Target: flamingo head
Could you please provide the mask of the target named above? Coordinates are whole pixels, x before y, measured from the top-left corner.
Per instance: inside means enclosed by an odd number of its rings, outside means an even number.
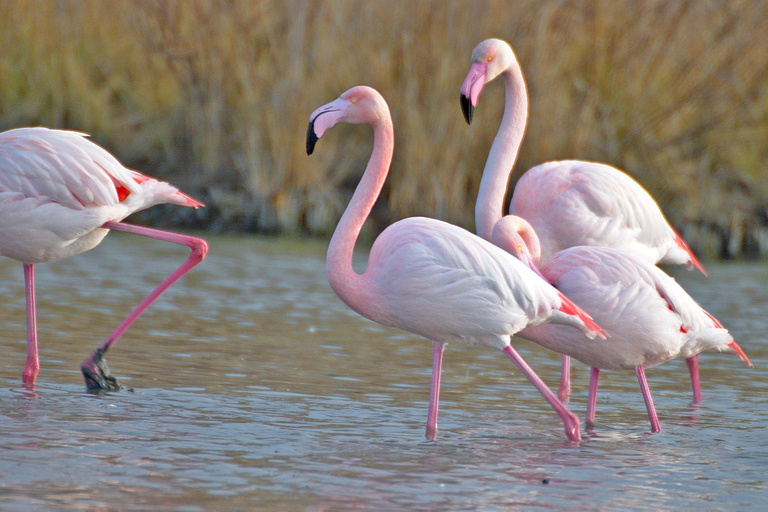
[[[495,224],[492,231],[491,242],[498,247],[513,255],[546,281],[548,281],[541,273],[538,268],[541,250],[539,240],[532,226],[522,218],[514,215],[508,215],[503,217]]]
[[[316,143],[326,130],[340,122],[352,124],[367,124],[376,125],[389,119],[389,111],[386,103],[382,96],[374,89],[366,86],[357,86],[348,90],[335,100],[316,109],[311,115],[307,132],[306,145],[307,154],[311,156]]]
[[[460,89],[460,101],[463,113],[467,123],[471,124],[474,109],[481,91],[486,83],[491,81],[518,62],[510,45],[505,41],[498,39],[488,39],[476,46],[472,53],[472,65]]]

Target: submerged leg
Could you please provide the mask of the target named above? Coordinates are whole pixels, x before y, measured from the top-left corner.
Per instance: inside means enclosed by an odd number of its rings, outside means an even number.
[[[644,370],[642,366],[637,366],[635,369],[636,373],[641,389],[646,406],[651,426],[651,431],[655,433],[661,431],[660,425],[657,416],[650,392],[645,375]]]
[[[588,400],[586,418],[586,423],[589,427],[594,425],[596,409],[596,403],[600,369],[594,367],[591,369],[590,378]]]
[[[107,229],[116,230],[183,245],[190,247],[191,253],[187,260],[164,280],[124,319],[91,356],[84,361],[81,366],[86,385],[89,390],[116,390],[121,388],[115,378],[110,374],[103,357],[107,351],[123,334],[138,317],[159,296],[181,277],[204,259],[208,249],[207,243],[201,239],[185,235],[167,232],[155,229],[118,222],[107,222],[102,227]]]
[[[565,407],[552,392],[519,355],[510,344],[502,350],[525,375],[544,397],[555,410],[562,420],[564,425],[566,434],[570,440],[575,441],[580,440],[579,421],[577,417]]]
[[[36,323],[36,309],[34,277],[34,268],[33,264],[23,264],[24,272],[26,296],[27,334],[27,357],[25,367],[22,374],[23,382],[31,385],[35,383],[39,370],[39,362]]]
[[[432,374],[428,415],[426,430],[426,439],[431,441],[435,439],[437,434],[437,425],[438,409],[440,386],[442,361],[445,344],[436,342],[433,342],[433,355]]]
[[[565,403],[569,400],[571,391],[570,359],[569,356],[563,354],[561,358],[561,377],[560,386],[558,392],[558,398]]]
[[[699,376],[698,365],[698,354],[685,359],[690,373],[692,387],[693,391],[694,403],[701,403],[701,396]]]

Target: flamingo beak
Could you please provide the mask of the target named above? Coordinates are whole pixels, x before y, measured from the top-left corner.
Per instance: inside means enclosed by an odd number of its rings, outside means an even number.
[[[460,89],[460,102],[463,114],[468,124],[471,124],[474,110],[479,96],[486,81],[487,63],[483,62],[481,63],[473,63]]]
[[[306,137],[306,151],[308,156],[311,156],[314,150],[315,145],[319,138],[315,133],[314,128],[314,119],[309,124]]]
[[[470,101],[467,97],[460,93],[460,101],[462,112],[466,121],[468,125],[471,125],[474,109]]]
[[[317,109],[311,114],[306,139],[306,150],[308,155],[311,156],[314,150],[316,143],[326,130],[342,120],[347,109],[353,103],[348,100],[339,98]]]

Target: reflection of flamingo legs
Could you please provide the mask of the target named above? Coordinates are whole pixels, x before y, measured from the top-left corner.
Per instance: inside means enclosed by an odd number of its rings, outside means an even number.
[[[87,387],[91,389],[119,389],[120,385],[115,378],[111,375],[103,357],[108,350],[124,333],[137,318],[167,289],[191,269],[202,261],[207,253],[208,245],[204,240],[198,238],[120,222],[106,222],[103,227],[109,229],[125,232],[187,246],[191,248],[191,253],[185,262],[158,285],[117,327],[94,352],[90,357],[83,361],[81,367]]]

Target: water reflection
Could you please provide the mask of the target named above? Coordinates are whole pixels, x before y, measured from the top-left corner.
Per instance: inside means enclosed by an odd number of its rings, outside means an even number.
[[[20,264],[0,260],[2,364],[0,368],[0,507],[4,510],[121,508],[126,510],[287,509],[322,510],[419,508],[492,510],[526,506],[550,509],[604,509],[754,508],[763,498],[768,482],[768,412],[764,406],[768,375],[763,367],[768,267],[756,264],[709,265],[710,279],[676,270],[677,279],[729,328],[756,365],[748,370],[736,357],[716,354],[701,355],[703,404],[693,406],[686,363],[677,360],[647,371],[663,431],[651,436],[642,399],[633,372],[602,372],[596,424],[577,448],[566,440],[557,417],[503,355],[489,350],[449,346],[445,355],[439,439],[434,443],[424,440],[432,348],[424,339],[364,321],[337,300],[325,282],[323,243],[214,237],[209,258],[164,295],[123,337],[110,355],[111,370],[136,391],[95,397],[85,393],[78,364],[150,288],[177,266],[185,250],[112,234],[100,248],[74,259],[38,267],[38,285],[41,374],[35,390],[24,389],[19,381],[25,355],[24,293]],[[518,340],[517,348],[548,383],[558,382],[559,358],[532,344]],[[588,383],[588,368],[575,363],[571,409],[583,417]]]

